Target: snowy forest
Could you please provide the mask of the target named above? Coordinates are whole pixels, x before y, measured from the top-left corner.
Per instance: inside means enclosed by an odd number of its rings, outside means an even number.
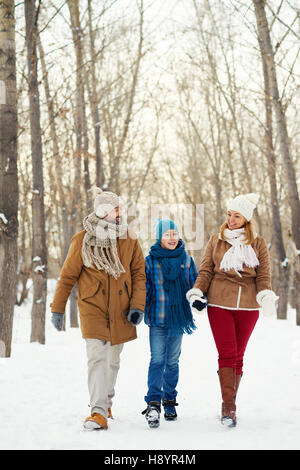
[[[107,187],[134,203],[202,203],[205,211],[204,240],[223,223],[225,200],[243,190],[260,194],[260,205],[255,214],[259,232],[268,240],[272,263],[273,285],[279,296],[278,317],[284,320],[288,303],[297,309],[297,324],[300,325],[300,270],[299,265],[300,223],[299,174],[300,168],[299,69],[299,6],[295,0],[267,1],[171,0],[163,2],[153,0],[51,1],[52,0],[1,3],[1,63],[0,274],[0,338],[5,347],[5,355],[10,356],[14,306],[22,304],[32,289],[32,328],[30,341],[45,342],[45,311],[47,303],[47,278],[57,278],[73,234],[80,230],[83,217],[91,211],[91,186]],[[75,288],[71,300],[71,324],[78,327]],[[193,254],[198,263],[203,253],[199,250]]]
[[[6,0],[0,7],[0,358],[14,358],[13,333],[19,325],[15,317],[17,311],[26,311],[26,342],[47,346],[47,317],[55,283],[58,278],[73,235],[82,229],[82,219],[93,210],[92,187],[106,188],[124,197],[129,204],[145,208],[158,204],[170,205],[175,204],[203,205],[203,247],[190,253],[199,267],[205,245],[212,233],[217,233],[226,216],[226,201],[242,192],[259,194],[259,203],[254,215],[258,233],[266,239],[271,259],[272,287],[279,297],[276,323],[287,324],[289,308],[295,311],[292,327],[294,346],[300,329],[300,6],[296,0]],[[79,331],[76,285],[70,297],[64,328]],[[146,257],[151,242],[149,238],[140,241]]]
[[[0,338],[9,357],[14,305],[20,305],[33,290],[31,341],[45,342],[44,324],[47,301],[47,278],[57,278],[73,234],[82,228],[82,219],[91,209],[91,186],[107,187],[136,204],[202,203],[205,211],[204,240],[223,223],[226,200],[243,190],[260,194],[260,205],[255,214],[259,232],[268,240],[272,262],[273,285],[279,296],[278,317],[285,319],[288,302],[297,310],[297,324],[300,325],[300,270],[299,265],[300,225],[299,174],[300,168],[299,69],[299,6],[296,1],[184,0],[159,2],[154,0],[46,1],[5,2],[1,4],[1,62],[0,274]],[[71,326],[78,326],[75,288],[71,300]],[[193,254],[198,263],[203,253],[199,250]]]

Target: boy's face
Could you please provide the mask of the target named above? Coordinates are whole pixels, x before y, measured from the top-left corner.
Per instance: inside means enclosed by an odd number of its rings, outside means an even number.
[[[173,250],[175,249],[178,244],[179,236],[178,232],[176,230],[170,229],[165,232],[162,237],[161,240],[160,245],[161,243],[162,248]]]

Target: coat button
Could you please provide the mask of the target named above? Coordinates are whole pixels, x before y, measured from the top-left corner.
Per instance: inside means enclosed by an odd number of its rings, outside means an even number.
[[[122,293],[122,290],[119,290],[119,295],[123,294]]]

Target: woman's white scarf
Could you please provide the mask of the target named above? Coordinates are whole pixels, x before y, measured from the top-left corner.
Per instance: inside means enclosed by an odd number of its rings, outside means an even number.
[[[238,272],[243,270],[243,265],[245,265],[252,268],[259,265],[259,261],[258,260],[255,252],[251,245],[246,245],[245,236],[245,232],[244,228],[232,230],[224,229],[224,234],[226,241],[232,245],[230,249],[225,253],[221,262],[220,267],[221,270],[228,271],[232,269],[236,271],[236,272],[241,278],[243,276]]]
[[[109,276],[111,274],[116,280],[125,270],[118,256],[117,243],[117,238],[126,238],[127,232],[127,224],[118,224],[109,222],[99,218],[93,211],[92,213],[85,217],[83,221],[83,225],[86,232],[83,239],[82,250],[82,256],[84,265],[88,267],[95,267],[101,270],[105,270]]]

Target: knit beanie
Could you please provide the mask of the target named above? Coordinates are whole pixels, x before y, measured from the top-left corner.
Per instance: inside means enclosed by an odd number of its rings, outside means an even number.
[[[156,239],[159,243],[160,242],[163,235],[166,231],[171,230],[176,230],[178,233],[178,228],[174,221],[173,221],[169,219],[157,219],[157,222],[155,227],[156,233]]]
[[[109,191],[104,191],[98,187],[93,187],[94,205],[94,211],[98,217],[102,219],[108,215],[112,210],[121,204],[121,198],[114,193]]]
[[[250,221],[253,215],[253,212],[256,207],[259,197],[257,194],[253,193],[247,193],[249,194],[242,195],[238,195],[227,204],[227,210],[233,210],[240,213],[241,214],[245,217],[247,221]]]

